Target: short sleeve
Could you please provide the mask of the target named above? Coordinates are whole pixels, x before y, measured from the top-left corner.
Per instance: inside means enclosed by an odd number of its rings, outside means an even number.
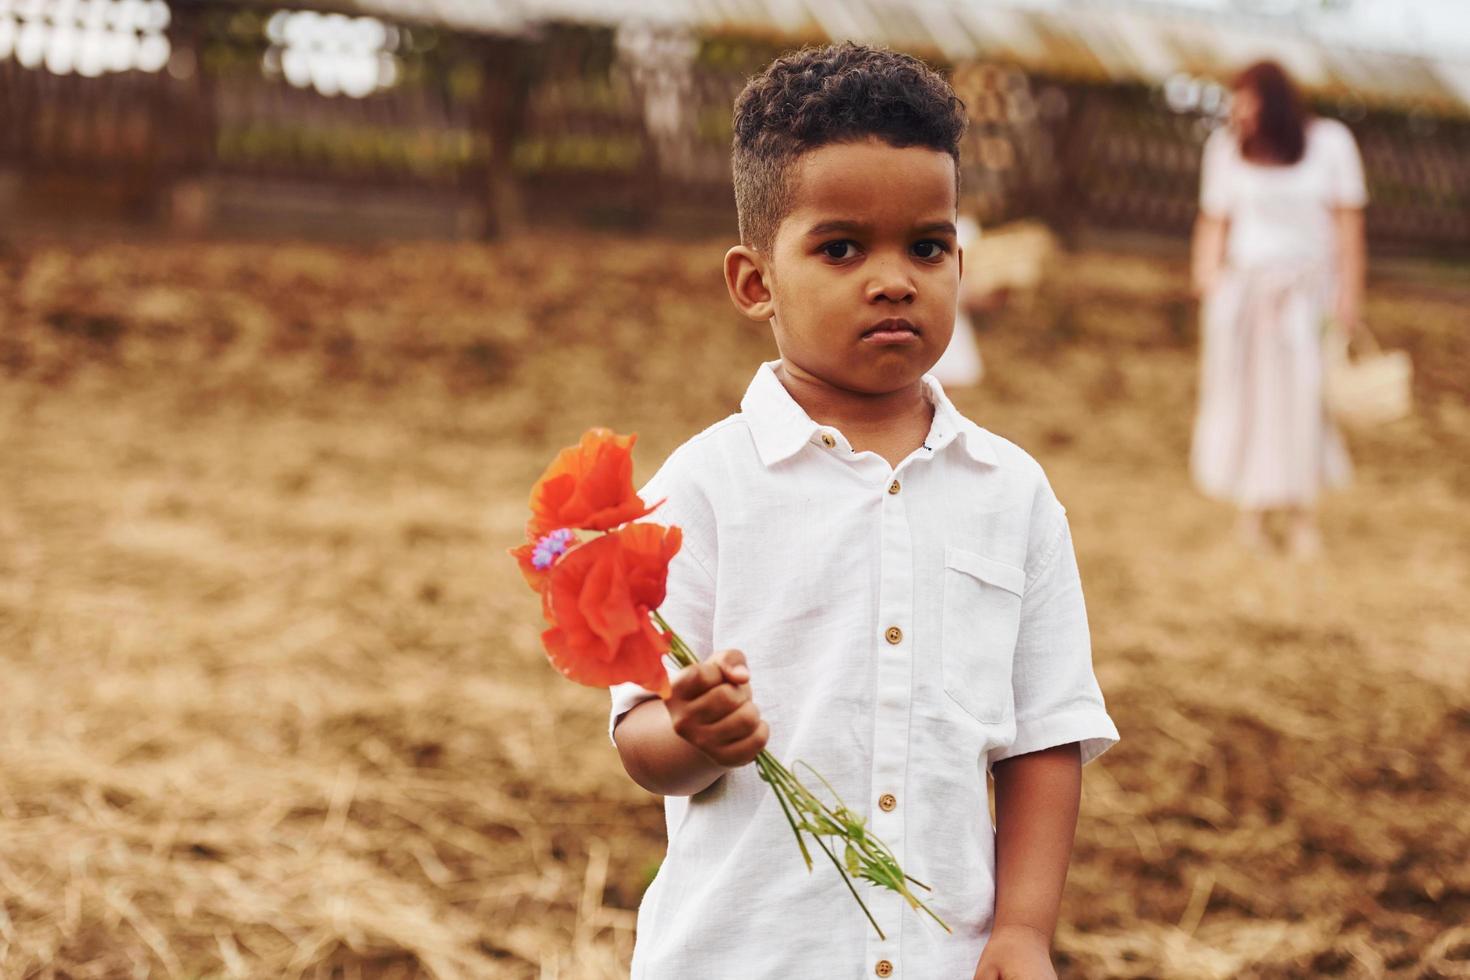
[[[1363,166],[1359,150],[1350,130],[1343,124],[1333,121],[1318,122],[1330,136],[1328,164],[1330,168],[1328,183],[1330,200],[1333,206],[1343,208],[1362,208],[1367,204],[1368,198]]]
[[[1233,174],[1236,151],[1234,139],[1227,127],[1222,126],[1211,133],[1204,146],[1201,163],[1200,198],[1200,210],[1210,217],[1222,218],[1228,216],[1233,206],[1234,184]]]
[[[672,458],[639,493],[648,503],[667,498],[664,503],[648,517],[648,521],[678,526],[682,533],[682,545],[669,566],[665,599],[658,610],[676,633],[702,658],[711,652],[715,595],[713,569],[714,522],[712,513],[696,488],[677,478],[676,459]],[[615,742],[614,733],[620,718],[639,704],[658,696],[633,682],[610,687],[611,703],[608,734]],[[666,659],[671,674],[677,672]]]
[[[1039,536],[1043,542],[1034,573],[1029,571],[1023,597],[1019,632],[1014,657],[1012,679],[1016,726],[1014,742],[989,754],[989,763],[1076,742],[1084,764],[1101,755],[1118,740],[1118,731],[1107,713],[1102,695],[1093,671],[1087,615],[1070,530],[1060,504],[1052,503],[1055,510],[1048,530]]]

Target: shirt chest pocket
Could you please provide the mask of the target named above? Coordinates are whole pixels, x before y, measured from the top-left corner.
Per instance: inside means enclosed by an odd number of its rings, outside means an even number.
[[[1013,656],[1018,634],[1025,575],[1021,568],[953,547],[945,550],[942,646],[941,656],[944,690],[959,706],[979,722],[991,724],[1002,721],[1011,703]]]

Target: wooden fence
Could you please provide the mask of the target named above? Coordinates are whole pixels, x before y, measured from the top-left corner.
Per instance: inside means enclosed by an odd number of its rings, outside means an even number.
[[[557,222],[731,229],[734,215],[728,163],[731,103],[748,76],[795,42],[790,38],[549,24],[504,37],[455,33],[431,24],[335,19],[335,27],[368,32],[367,51],[386,78],[351,97],[331,91],[348,80],[322,82],[292,46],[292,24],[322,27],[326,18],[299,8],[222,0],[171,0],[166,68],[83,77],[0,59],[0,174],[9,174],[11,216],[44,224],[104,215],[133,228],[221,235],[281,232],[280,214],[294,215],[291,233],[486,235],[513,224]],[[1097,227],[1185,234],[1195,214],[1200,148],[1213,120],[1199,113],[1173,111],[1156,88],[1040,76],[1004,64],[943,64],[972,115],[964,152],[964,205],[986,224],[1033,215],[1065,230]],[[1418,251],[1470,250],[1470,121],[1412,110],[1369,110],[1356,103],[1328,101],[1317,110],[1344,118],[1358,136],[1370,183],[1369,232],[1379,245]]]

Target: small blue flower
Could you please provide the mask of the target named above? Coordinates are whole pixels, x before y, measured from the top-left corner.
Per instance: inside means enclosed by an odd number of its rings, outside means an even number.
[[[574,538],[572,530],[563,528],[553,531],[538,539],[533,549],[532,563],[535,568],[542,571],[549,569],[561,555],[568,550]]]

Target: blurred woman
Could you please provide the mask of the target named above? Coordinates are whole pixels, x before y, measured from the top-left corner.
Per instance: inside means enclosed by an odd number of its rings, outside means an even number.
[[[1207,495],[1235,504],[1240,513],[1238,532],[1252,547],[1265,545],[1264,517],[1271,511],[1285,515],[1288,546],[1302,558],[1321,550],[1315,510],[1320,492],[1347,483],[1351,467],[1342,439],[1326,414],[1322,394],[1324,329],[1355,330],[1360,321],[1365,260],[1363,216],[1366,194],[1360,157],[1350,131],[1337,121],[1307,116],[1293,82],[1275,62],[1260,62],[1246,69],[1234,80],[1229,126],[1216,131],[1206,143],[1202,163],[1201,208],[1194,234],[1192,268],[1195,287],[1202,297],[1202,372],[1191,459],[1194,480]]]
[[[977,385],[983,376],[983,363],[975,335],[975,330],[970,313],[970,305],[963,299],[969,293],[962,285],[962,298],[957,310],[953,333],[949,344],[940,359],[929,371],[944,387],[951,389]],[[972,216],[961,212],[956,221],[956,236],[959,247],[973,256],[964,273],[965,283],[973,281],[976,267],[976,249],[981,233],[980,225]]]

